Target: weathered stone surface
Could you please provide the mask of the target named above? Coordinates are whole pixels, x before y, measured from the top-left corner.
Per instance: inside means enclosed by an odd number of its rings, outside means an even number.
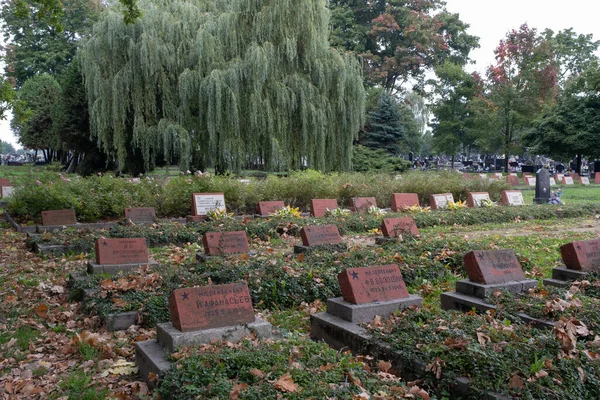
[[[91,274],[107,274],[112,275],[117,274],[123,272],[127,273],[128,272],[133,271],[143,266],[148,266],[152,268],[158,267],[159,265],[156,261],[148,259],[147,261],[139,263],[113,264],[99,264],[90,260],[87,265],[87,272]]]
[[[518,176],[516,175],[508,175],[506,178],[507,183],[511,186],[518,186],[520,185],[520,181]]]
[[[536,176],[535,195],[534,202],[537,204],[547,204],[550,199],[551,195],[550,184],[550,172],[546,168],[542,168],[537,171]]]
[[[583,184],[584,185],[589,185],[590,183],[589,177],[579,177],[579,183]],[[4,198],[4,195],[3,196]]]
[[[537,286],[537,280],[528,280],[509,282],[494,284],[480,284],[467,279],[463,280],[456,281],[456,292],[464,295],[477,297],[483,299],[487,296],[498,291],[503,291],[513,293],[520,293]]]
[[[207,215],[208,211],[218,209],[226,212],[225,198],[223,193],[192,193],[192,212],[194,216],[203,216]]]
[[[12,186],[1,186],[0,191],[1,191],[0,193],[2,198],[12,197],[14,192],[14,187]]]
[[[481,202],[484,201],[490,201],[490,197],[488,192],[471,192],[469,193],[468,194],[467,205],[472,208],[475,207],[481,207]]]
[[[394,193],[392,196],[391,209],[395,212],[401,211],[409,207],[415,206],[419,206],[419,199],[417,193]]]
[[[177,289],[172,292],[169,297],[169,309],[172,323],[175,328],[182,332],[229,326],[254,322],[255,318],[251,299],[248,287],[244,281],[239,283]]]
[[[467,253],[464,257],[464,263],[468,277],[473,282],[484,284],[494,284],[525,280],[521,266],[515,255],[513,250],[477,250]]]
[[[554,177],[556,181],[561,183],[563,182],[564,174],[557,173]]]
[[[259,215],[263,216],[267,216],[285,207],[285,205],[283,201],[266,201],[262,202],[258,202],[258,211]]]
[[[75,210],[71,209],[66,209],[64,210],[49,210],[41,212],[42,225],[44,226],[61,225],[73,225],[77,223],[75,212]]]
[[[600,184],[600,172],[595,172],[595,183]]]
[[[576,270],[571,269],[562,267],[557,267],[552,269],[552,278],[564,281],[584,280],[588,279],[588,273],[584,271]]]
[[[385,237],[397,237],[404,234],[410,234],[415,236],[419,236],[419,232],[415,222],[413,218],[409,217],[405,217],[403,218],[384,218],[382,222],[381,228],[382,232]]]
[[[441,306],[443,310],[457,310],[465,312],[469,312],[473,309],[480,313],[484,313],[496,307],[479,298],[465,295],[454,292],[441,293]]]
[[[527,186],[531,187],[535,187],[536,185],[536,178],[531,176],[524,176],[524,180]]]
[[[600,270],[600,239],[594,239],[596,240],[577,241],[563,245],[560,249],[562,258],[567,268],[578,271],[591,272]]]
[[[310,215],[316,217],[322,217],[326,215],[327,210],[332,210],[338,208],[338,204],[336,199],[312,199],[311,204]]]
[[[13,186],[13,185],[10,180],[11,179],[5,178],[0,178],[0,186]]]
[[[124,264],[147,263],[149,259],[146,241],[144,238],[130,238],[108,239],[98,239],[95,244],[96,260],[97,264]]]
[[[327,313],[338,317],[350,322],[357,323],[363,323],[372,321],[377,316],[386,317],[392,314],[396,311],[412,306],[422,307],[423,299],[415,295],[409,295],[408,297],[392,300],[385,300],[376,302],[360,304],[354,304],[346,301],[341,297],[330,299],[327,302]]]
[[[353,198],[352,201],[352,211],[360,213],[364,213],[368,211],[368,209],[372,206],[377,207],[376,200],[374,197],[367,197],[363,198]]]
[[[447,193],[445,194],[434,194],[430,195],[430,206],[432,210],[446,208],[448,203],[450,202],[454,202],[454,199],[452,193]]]
[[[304,246],[311,246],[322,245],[337,244],[343,242],[336,225],[313,225],[304,227],[301,230],[301,237]]]
[[[142,207],[138,208],[125,208],[125,218],[130,219],[134,223],[153,223],[156,218],[156,213],[154,207]]]
[[[404,280],[398,266],[394,264],[388,265],[346,269],[338,275],[338,279],[344,300],[353,304],[360,304],[401,299],[409,296]]]
[[[562,182],[565,185],[572,185],[574,184],[574,180],[572,176],[564,176]]]
[[[205,252],[208,256],[245,253],[250,252],[247,237],[245,231],[234,231],[232,232],[208,232],[203,235],[203,244]]]
[[[515,206],[520,206],[524,205],[524,199],[521,191],[513,190],[505,190],[502,194],[502,204],[506,205]]]

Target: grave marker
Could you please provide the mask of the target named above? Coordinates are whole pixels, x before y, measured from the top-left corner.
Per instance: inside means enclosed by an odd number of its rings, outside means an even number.
[[[549,202],[551,196],[550,183],[550,173],[546,168],[542,168],[536,172],[536,182],[535,197],[534,202],[537,204],[545,204]]]
[[[395,212],[401,211],[413,206],[419,206],[419,199],[417,193],[394,193],[392,196],[391,209]]]
[[[489,193],[485,192],[469,192],[468,195],[467,203],[468,207],[481,207],[482,205],[482,201],[491,201],[489,195]]]
[[[127,264],[137,264],[149,262],[148,252],[145,238],[128,238],[108,239],[97,239],[95,245],[96,259],[96,263],[100,265]]]
[[[564,176],[562,182],[565,185],[573,185],[574,183],[573,177],[571,176]]]
[[[589,177],[580,177],[579,180],[581,184],[586,185],[590,185],[590,182]]]
[[[595,172],[595,183],[600,184],[600,172]]]
[[[527,186],[536,186],[536,178],[531,176],[524,176],[525,184],[526,182]]]
[[[549,179],[550,186],[556,186],[556,182],[555,178],[551,177]]]
[[[600,270],[600,239],[594,239],[596,240],[577,241],[563,245],[560,249],[563,261],[568,269],[579,271],[590,272]]]
[[[467,253],[464,257],[465,268],[470,281],[486,285],[498,284],[516,281],[521,281],[525,279],[521,266],[513,250],[493,250],[483,251],[479,250]]]
[[[520,184],[519,177],[511,174],[512,175],[508,175],[506,178],[507,183],[511,186],[519,186]]]
[[[314,225],[301,228],[301,237],[304,246],[312,246],[323,245],[338,244],[343,242],[336,225]]]
[[[75,210],[71,209],[66,209],[64,210],[52,210],[42,211],[41,214],[42,226],[65,225],[75,225],[77,222],[76,217]]]
[[[454,202],[454,199],[452,193],[448,193],[444,194],[434,194],[430,195],[430,206],[432,210],[446,208],[449,202]]]
[[[503,178],[503,174],[501,173],[495,173],[494,175],[497,179],[501,180]]]
[[[206,216],[210,210],[219,210],[226,211],[225,201],[223,193],[192,193],[192,208],[193,216]]]
[[[415,236],[419,236],[419,232],[415,222],[413,218],[409,217],[402,218],[384,218],[381,227],[382,232],[385,237],[397,237],[400,235],[408,233]]]
[[[523,196],[521,191],[511,190],[505,190],[502,194],[502,204],[506,205],[515,206],[521,206],[525,204]]]
[[[231,232],[208,232],[204,234],[202,239],[205,252],[207,256],[247,253],[249,252],[249,245],[245,231],[235,231]]]
[[[557,173],[554,177],[557,182],[561,182],[561,183],[563,182],[564,174]]]
[[[10,179],[6,178],[0,178],[0,187],[5,186],[12,186]]]
[[[4,198],[8,197],[12,197],[14,193],[14,187],[12,186],[2,186],[1,189],[1,197]]]
[[[286,207],[283,201],[265,201],[263,202],[259,202],[258,205],[258,211],[259,215],[264,216],[268,216],[279,210]]]
[[[224,327],[251,323],[255,321],[254,311],[247,283],[235,283],[231,284],[216,285],[188,288],[176,289],[171,293],[168,300],[171,319],[173,326],[181,332]]]
[[[126,208],[124,212],[125,214],[125,218],[130,219],[134,223],[151,223],[155,222],[156,216],[155,209],[152,207],[142,207],[138,208]]]
[[[343,297],[344,301],[354,304],[361,304],[401,299],[409,297],[404,280],[398,266],[393,264],[388,265],[346,269],[338,275],[338,279]]]
[[[332,210],[338,208],[338,204],[336,199],[311,199],[311,208],[310,212],[311,216],[318,217],[322,217],[326,215],[327,210]]]
[[[366,213],[370,207],[375,206],[373,207],[377,207],[376,201],[376,197],[368,197],[364,198],[353,198],[352,201],[353,206],[352,207],[352,211],[360,213]]]

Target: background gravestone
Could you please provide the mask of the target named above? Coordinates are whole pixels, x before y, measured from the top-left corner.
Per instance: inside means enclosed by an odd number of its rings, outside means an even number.
[[[130,219],[133,223],[138,224],[138,223],[142,224],[155,222],[156,217],[156,213],[154,207],[142,207],[138,208],[126,208],[124,212],[125,214],[125,218]]]
[[[64,225],[75,225],[77,222],[76,217],[75,210],[71,209],[67,209],[63,210],[52,210],[42,211],[41,214],[42,226]]]
[[[259,215],[264,216],[268,216],[271,214],[276,212],[281,209],[285,208],[285,205],[283,201],[265,201],[263,202],[259,202],[258,205],[258,211]]]
[[[534,202],[537,204],[546,204],[549,202],[551,194],[550,187],[550,173],[547,169],[543,168],[538,170],[536,174],[536,184],[535,197]]]
[[[311,206],[310,210],[311,216],[317,217],[321,217],[325,216],[328,210],[333,210],[339,207],[338,206],[337,199],[311,199]]]
[[[374,197],[365,197],[363,198],[353,198],[352,201],[353,206],[352,207],[352,211],[360,213],[366,213],[371,206],[376,207],[377,207],[376,200]]]
[[[392,196],[391,209],[395,212],[401,211],[409,207],[415,206],[419,206],[419,199],[417,193],[394,193]]]

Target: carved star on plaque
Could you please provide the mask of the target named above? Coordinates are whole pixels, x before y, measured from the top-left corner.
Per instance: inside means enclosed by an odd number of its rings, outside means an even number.
[[[209,235],[209,237],[212,241],[214,239],[214,235],[210,234],[212,235]]]
[[[182,300],[186,300],[189,299],[189,294],[184,292],[182,295]]]
[[[477,256],[480,260],[484,260],[485,259],[485,255],[483,253],[479,253]]]
[[[103,246],[107,246],[109,244],[105,241],[103,241],[102,244]]]
[[[583,248],[579,245],[581,244],[577,244],[576,247],[579,251],[580,250]]]
[[[354,272],[351,272],[352,278],[353,279],[359,279],[358,274],[356,271],[352,271]]]

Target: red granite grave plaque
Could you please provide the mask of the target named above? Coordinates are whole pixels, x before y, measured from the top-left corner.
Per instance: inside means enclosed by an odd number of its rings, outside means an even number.
[[[0,178],[0,187],[5,186],[12,186],[10,179],[6,178]]]
[[[568,269],[576,270],[586,272],[596,271],[600,270],[600,239],[595,239],[597,240],[577,241],[563,245],[560,249],[563,261]]]
[[[377,207],[376,200],[374,197],[369,197],[365,198],[353,198],[352,201],[353,206],[352,207],[352,211],[360,213],[364,213],[368,211],[368,209],[372,206]]]
[[[203,216],[207,215],[208,211],[216,209],[226,211],[225,201],[223,193],[192,193],[192,208],[193,216]]]
[[[467,203],[468,207],[481,207],[482,205],[482,201],[490,201],[489,193],[485,192],[469,192],[468,195]]]
[[[595,172],[595,183],[600,184],[600,172]]]
[[[223,327],[251,323],[255,321],[254,311],[247,283],[235,283],[233,284],[214,285],[208,286],[176,289],[169,295],[169,309],[172,323],[175,328],[182,332]]]
[[[447,193],[445,194],[434,194],[430,195],[430,208],[433,210],[446,208],[448,203],[450,202],[454,202],[453,196],[452,193]]]
[[[514,281],[521,281],[525,279],[521,266],[513,250],[488,250],[486,251],[471,251],[464,256],[464,262],[467,274],[470,280],[477,283],[489,285],[490,284],[499,284]]]
[[[519,186],[520,184],[519,177],[515,175],[508,175],[506,178],[507,183],[511,186]]]
[[[75,212],[75,210],[71,209],[67,209],[63,210],[54,210],[42,211],[41,214],[42,226],[62,225],[73,225],[77,223]]]
[[[502,204],[507,205],[516,206],[520,206],[524,205],[524,200],[521,191],[515,190],[505,190],[502,194]]]
[[[338,275],[338,279],[343,297],[346,302],[356,304],[360,304],[401,299],[409,296],[398,265],[392,264],[388,265],[346,269]]]
[[[146,207],[144,208],[125,208],[125,218],[129,219],[135,223],[151,223],[155,221],[156,215],[154,207]]]
[[[212,256],[217,255],[237,254],[249,252],[249,245],[245,231],[234,231],[232,232],[208,232],[203,235],[203,244],[206,255]]]
[[[95,246],[96,258],[96,262],[101,265],[127,264],[146,263],[149,261],[146,240],[143,238],[128,238],[108,239],[104,238],[102,239],[97,239]]]
[[[337,244],[343,242],[336,225],[314,225],[301,228],[301,237],[304,246],[326,245],[333,244]]]
[[[382,232],[384,236],[389,237],[397,237],[400,235],[407,234],[407,233],[415,236],[419,236],[419,231],[413,218],[409,217],[402,218],[387,218],[383,220],[381,227]]]
[[[322,217],[326,215],[327,210],[332,210],[338,208],[338,204],[336,199],[311,199],[311,208],[310,215],[316,217]]]
[[[392,196],[392,200],[391,207],[392,211],[396,212],[404,210],[409,207],[415,206],[419,206],[419,199],[417,193],[394,193]]]
[[[258,211],[259,215],[263,216],[267,216],[285,207],[285,205],[283,201],[267,201],[263,202],[259,202],[258,205]]]

